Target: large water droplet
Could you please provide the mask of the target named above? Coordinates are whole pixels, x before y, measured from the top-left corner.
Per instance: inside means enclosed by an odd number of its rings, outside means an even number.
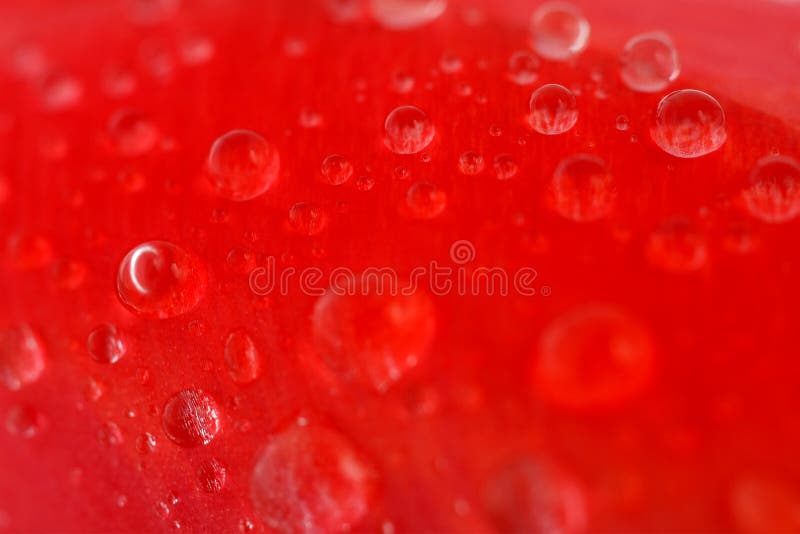
[[[620,75],[623,82],[631,89],[635,91],[650,93],[661,91],[677,78],[680,72],[680,66],[677,51],[669,36],[660,32],[637,35],[627,43],[621,56],[621,66]]]
[[[122,337],[115,326],[110,324],[104,324],[97,327],[89,334],[87,344],[88,351],[91,357],[96,361],[102,363],[115,363],[126,353],[126,347]]]
[[[532,93],[530,100],[530,113],[529,121],[532,128],[541,134],[550,135],[558,135],[569,131],[576,123],[578,119],[577,101],[573,93],[565,87],[555,84],[548,84],[539,88]]]
[[[343,436],[331,430],[317,426],[304,427],[292,425],[272,438],[260,452],[250,479],[250,497],[256,513],[268,527],[282,533],[340,532],[349,530],[365,516],[376,495],[375,473],[370,462]]]
[[[418,219],[431,219],[437,216],[443,212],[447,204],[447,196],[445,192],[436,185],[426,182],[418,182],[411,186],[408,191],[406,197],[406,205],[411,216]]]
[[[555,172],[551,186],[552,197],[555,210],[565,218],[578,222],[586,222],[598,220],[610,214],[614,207],[617,191],[613,178],[604,161],[594,156],[581,154],[566,159],[560,163]]]
[[[135,157],[143,155],[151,151],[157,144],[160,139],[160,132],[154,123],[143,113],[132,109],[123,109],[113,114],[109,120],[108,129],[110,138],[117,153],[124,157]]]
[[[551,61],[567,61],[583,51],[587,45],[590,32],[590,25],[579,9],[571,4],[564,2],[550,2],[542,5],[534,12],[531,25],[533,49],[541,56]]]
[[[397,288],[377,287],[382,281],[367,279],[367,275],[361,275],[360,284],[365,294],[351,295],[338,295],[332,292],[327,293],[317,301],[311,318],[315,343],[323,360],[346,380],[358,382],[383,393],[427,356],[435,331],[435,315],[432,302],[425,293],[418,292],[408,296],[397,294]]]
[[[447,0],[370,0],[371,13],[376,21],[385,28],[393,30],[406,30],[416,28],[427,24],[442,16],[447,6]]]
[[[184,447],[193,447],[207,444],[212,441],[219,431],[221,426],[216,402],[201,390],[183,390],[169,399],[164,408],[162,415],[162,425],[167,437],[177,444]]]
[[[577,409],[589,409],[626,401],[640,393],[648,383],[652,373],[654,358],[654,350],[649,333],[635,318],[617,308],[605,305],[590,305],[569,312],[553,321],[541,334],[538,357],[533,368],[533,382],[536,393],[556,404]]]
[[[498,467],[489,476],[483,490],[483,501],[487,514],[498,532],[513,534],[543,534],[584,532],[586,525],[586,500],[583,490],[573,478],[550,464],[524,455]]]
[[[793,158],[785,156],[769,156],[761,159],[750,174],[750,185],[741,192],[747,208],[753,217],[769,223],[782,223],[790,221],[800,214],[800,164]]]
[[[260,355],[251,337],[243,330],[235,330],[228,335],[225,344],[224,357],[228,372],[232,380],[239,384],[247,384],[256,380],[260,374]]]
[[[194,308],[204,295],[207,284],[207,276],[205,266],[197,257],[174,244],[164,241],[151,241],[139,245],[130,251],[121,262],[117,278],[117,289],[120,300],[133,312],[144,317],[163,319],[183,314]]]
[[[45,352],[44,345],[40,337],[26,324],[12,327],[0,329],[0,381],[10,390],[17,390],[38,380],[46,366]]]
[[[685,89],[673,92],[662,99],[657,108],[654,124],[651,128],[651,136],[654,142],[667,153],[680,158],[696,158],[716,151],[725,143],[727,136],[725,112],[719,102],[706,93],[697,90]]]
[[[349,181],[353,174],[353,167],[349,160],[343,156],[338,154],[333,154],[326,157],[323,162],[321,171],[325,182],[331,185],[340,185]]]
[[[247,130],[233,130],[219,137],[212,145],[207,160],[208,177],[212,186],[221,197],[236,201],[244,201],[252,199],[266,192],[278,178],[280,167],[280,159],[277,149],[257,133]]]
[[[385,121],[385,144],[392,151],[398,154],[415,154],[421,152],[433,141],[436,132],[433,124],[425,112],[415,106],[402,106],[393,110],[387,117]]]

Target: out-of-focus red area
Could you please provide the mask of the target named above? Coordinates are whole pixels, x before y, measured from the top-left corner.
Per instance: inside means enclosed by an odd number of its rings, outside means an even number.
[[[508,57],[529,46],[530,1],[451,1],[442,17],[416,30],[388,31],[364,14],[336,23],[322,2],[186,0],[172,12],[153,12],[163,1],[5,1],[0,8],[0,296],[0,527],[10,531],[271,531],[264,514],[284,514],[285,525],[302,525],[302,514],[286,503],[305,499],[314,528],[332,531],[351,521],[353,532],[487,532],[796,531],[800,526],[799,430],[798,220],[769,225],[750,216],[740,194],[759,159],[772,154],[800,156],[800,14],[793,3],[737,0],[680,1],[576,0],[593,28],[587,50],[571,63],[542,62],[536,83],[523,87],[508,81]],[[280,268],[392,267],[405,278],[418,266],[450,261],[452,243],[469,240],[476,266],[536,269],[536,296],[436,296],[326,304],[293,286],[288,295],[259,296],[248,284],[248,272],[274,258]],[[192,291],[164,307],[183,312],[162,319],[142,317],[117,298],[118,267],[131,248],[153,240],[167,240],[196,255],[209,276],[200,304],[183,313]],[[727,112],[728,142],[704,158],[681,160],[666,154],[649,140],[652,115],[662,95],[683,87],[713,93]],[[229,202],[214,192],[204,168],[210,145],[226,131],[254,129],[280,153],[280,178],[265,194],[247,202]],[[553,209],[551,181],[559,162],[580,152],[596,155],[608,165],[616,187],[614,210],[597,222],[570,222]],[[663,29],[674,39],[684,70],[665,92],[635,94],[618,80],[618,55],[630,36]],[[531,91],[543,83],[559,83],[579,93],[576,128],[558,137],[539,136],[527,124]],[[420,155],[395,155],[384,142],[384,120],[400,104],[424,109],[436,128],[436,138]],[[203,400],[201,426],[174,430],[195,447],[185,449],[168,436],[167,402],[184,389]],[[333,186],[320,170],[330,154],[342,154],[353,168],[347,183]],[[86,344],[91,332],[104,323],[114,324],[127,350],[116,362],[115,344]],[[409,209],[409,189],[419,182],[433,183],[441,194]],[[301,494],[267,495],[290,477],[271,479],[276,465],[286,466]],[[485,169],[469,177],[458,164],[467,150],[482,155]]]

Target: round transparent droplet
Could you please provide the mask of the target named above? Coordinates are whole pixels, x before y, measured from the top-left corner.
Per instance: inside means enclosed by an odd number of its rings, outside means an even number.
[[[626,86],[635,91],[647,93],[652,93],[662,91],[672,82],[677,79],[680,72],[680,65],[677,51],[671,39],[665,33],[656,32],[636,36],[626,44],[620,59],[621,63],[620,74],[622,80]]]
[[[459,158],[458,165],[459,170],[465,175],[470,176],[474,176],[479,174],[485,169],[485,162],[483,156],[473,151],[468,151],[461,154]]]
[[[303,201],[297,203],[290,208],[288,216],[288,220],[290,225],[293,230],[300,234],[308,236],[313,236],[319,234],[327,228],[329,218],[327,211],[323,208],[309,201]]]
[[[260,360],[260,355],[252,339],[248,333],[243,330],[234,330],[228,336],[225,342],[224,357],[228,373],[232,380],[239,384],[246,384],[251,383],[259,377],[261,365]]]
[[[212,145],[207,160],[207,168],[209,180],[213,188],[221,197],[236,201],[244,201],[252,199],[266,192],[277,180],[280,168],[280,158],[276,148],[257,133],[247,130],[233,130],[219,137]]]
[[[435,137],[436,131],[432,122],[425,112],[415,106],[400,106],[392,111],[387,117],[384,124],[385,134],[385,144],[391,151],[400,154],[417,154],[429,146]]]
[[[373,17],[378,23],[385,28],[393,30],[409,30],[423,26],[432,22],[441,16],[447,8],[447,0],[370,0],[370,10]]]
[[[9,390],[16,391],[27,385],[35,382],[39,379],[46,367],[46,354],[43,341],[39,336],[30,326],[24,324],[0,329],[0,382]]]
[[[744,189],[742,193],[746,208],[753,217],[768,223],[785,223],[800,215],[800,163],[792,157],[784,156],[768,156],[760,160],[751,172],[749,180],[749,186]]]
[[[533,84],[539,77],[540,61],[534,54],[526,50],[521,50],[512,54],[509,59],[508,68],[508,78],[513,82],[518,85],[524,86]]]
[[[408,191],[406,197],[406,205],[408,209],[408,213],[414,218],[421,219],[430,219],[434,218],[443,212],[447,204],[447,196],[445,192],[437,186],[428,182],[418,182],[411,186]]]
[[[130,109],[123,109],[113,114],[109,120],[108,131],[114,148],[118,154],[124,157],[134,157],[141,156],[151,151],[159,142],[161,135],[155,124],[142,112]]]
[[[573,5],[566,2],[548,2],[537,8],[533,15],[531,25],[531,36],[533,48],[541,57],[553,61],[566,61],[574,57],[586,48],[590,32],[590,25],[579,9]]]
[[[217,406],[214,400],[201,390],[192,389],[179,392],[169,399],[164,408],[162,415],[162,424],[164,431],[170,440],[183,447],[193,447],[207,444],[214,439],[220,430],[221,424]]]
[[[113,364],[123,357],[126,351],[126,345],[120,333],[115,325],[109,324],[104,324],[97,327],[89,334],[87,342],[87,348],[90,356],[97,362]]]
[[[680,158],[695,158],[709,154],[719,149],[727,139],[726,115],[720,103],[710,95],[701,91],[690,89],[684,89],[673,92],[662,99],[658,106],[651,130],[651,138],[663,151]]]
[[[553,205],[556,211],[565,218],[578,222],[589,222],[601,219],[609,215],[614,207],[617,191],[613,178],[607,167],[606,163],[601,159],[591,155],[581,154],[566,159],[560,163],[555,172],[551,186]]]
[[[574,94],[570,90],[563,86],[555,84],[548,84],[539,88],[532,93],[529,104],[530,108],[529,122],[532,128],[539,133],[546,135],[558,135],[566,132],[573,128],[578,119],[577,101]]]
[[[322,176],[325,182],[331,185],[341,185],[349,181],[353,174],[353,166],[347,158],[338,154],[333,154],[326,157],[322,164],[321,170]]]

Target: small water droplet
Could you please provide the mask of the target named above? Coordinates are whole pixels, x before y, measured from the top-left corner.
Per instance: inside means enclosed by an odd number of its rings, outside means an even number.
[[[368,191],[372,189],[375,185],[375,181],[373,177],[369,176],[360,176],[355,183],[356,188],[360,191]]]
[[[51,73],[44,78],[42,82],[42,92],[43,106],[46,110],[54,112],[59,112],[68,110],[77,106],[83,97],[84,91],[83,85],[76,77],[63,73]]]
[[[390,79],[390,87],[396,92],[400,94],[406,94],[412,91],[415,85],[415,79],[411,74],[411,73],[403,69],[397,69],[392,72]]]
[[[162,426],[169,439],[183,447],[193,447],[207,444],[215,438],[221,426],[217,405],[213,399],[202,391],[196,389],[190,390],[186,389],[171,397],[165,406],[162,415]]]
[[[488,132],[491,137],[498,137],[502,136],[503,132],[501,127],[497,125],[493,124],[494,125],[490,125]]]
[[[531,27],[532,43],[534,49],[540,56],[552,61],[566,61],[576,56],[586,48],[590,32],[590,25],[579,9],[571,4],[564,2],[548,2],[537,8],[532,17]]]
[[[161,135],[155,124],[142,112],[131,109],[123,109],[116,112],[110,117],[108,125],[108,132],[116,152],[123,157],[138,157],[150,152],[159,142]]]
[[[618,131],[627,131],[629,128],[630,122],[628,117],[624,115],[619,115],[616,119],[615,126]]]
[[[137,451],[141,454],[147,454],[152,453],[155,449],[157,445],[157,439],[152,433],[146,432],[137,437],[136,442],[136,447]]]
[[[353,166],[347,158],[338,154],[333,154],[326,157],[323,162],[321,170],[324,181],[331,185],[340,185],[345,183],[350,180],[353,174]]]
[[[683,88],[664,97],[659,104],[656,113],[655,120],[650,133],[654,142],[667,153],[680,158],[694,158],[709,154],[719,149],[727,141],[726,115],[720,103],[711,96],[701,91]]]
[[[464,174],[468,176],[474,176],[479,174],[484,170],[485,164],[483,156],[473,151],[468,151],[461,154],[458,163],[459,170]]]
[[[439,64],[441,69],[443,73],[448,74],[453,74],[458,72],[463,69],[463,62],[461,58],[457,55],[451,52],[449,52],[444,54],[440,60]]]
[[[120,427],[115,423],[110,421],[103,424],[99,430],[97,436],[100,443],[106,446],[117,446],[123,443],[124,439]]]
[[[512,54],[509,60],[508,67],[508,76],[511,81],[518,85],[524,86],[533,84],[539,78],[540,61],[534,54],[526,50],[520,50]]]
[[[228,372],[232,380],[238,384],[249,384],[256,380],[260,374],[260,355],[251,337],[243,330],[234,330],[228,336],[225,343],[224,357]]]
[[[38,380],[45,369],[46,363],[44,344],[40,337],[30,326],[24,324],[6,328],[0,328],[0,381],[10,390],[15,391]]]
[[[424,150],[434,139],[436,131],[433,124],[425,112],[415,106],[400,106],[392,111],[387,117],[384,126],[386,135],[384,144],[393,152],[400,154],[415,154]]]
[[[621,66],[620,75],[623,82],[632,90],[647,93],[653,93],[661,91],[677,78],[680,72],[680,66],[677,51],[669,36],[660,32],[639,35],[633,38],[626,44],[621,57]]]
[[[126,345],[116,326],[111,324],[102,324],[94,329],[88,336],[87,347],[90,356],[97,362],[112,364],[117,362],[126,353]]]
[[[530,99],[530,116],[529,121],[532,128],[539,133],[547,135],[558,135],[566,132],[573,128],[578,119],[577,101],[573,93],[565,87],[557,84],[547,84],[533,92]]]
[[[309,129],[317,128],[321,126],[323,122],[322,115],[318,112],[312,109],[308,108],[303,108],[300,112],[298,122],[301,127]]]
[[[215,458],[211,458],[202,462],[198,468],[197,473],[198,484],[203,490],[209,493],[218,493],[223,489],[226,483],[227,476],[227,472],[224,466]]]
[[[770,223],[785,223],[800,215],[800,165],[794,158],[786,156],[767,156],[759,161],[750,174],[749,185],[743,190],[742,195],[746,207],[750,214],[757,219]]]
[[[144,317],[165,319],[186,313],[198,305],[205,292],[208,281],[205,266],[197,257],[174,244],[163,241],[152,241],[138,245],[127,254],[120,264],[117,279],[117,290],[119,298],[126,307],[136,314]]]
[[[47,418],[37,409],[29,405],[13,406],[9,411],[6,418],[6,430],[12,435],[28,439],[32,438],[40,434],[47,424]]]
[[[360,20],[364,17],[366,10],[366,4],[365,0],[324,0],[323,6],[334,23],[341,24],[354,22]]]
[[[493,163],[496,178],[503,181],[511,179],[516,176],[519,170],[519,166],[512,156],[508,154],[501,154],[496,156]]]
[[[418,219],[429,219],[434,218],[443,212],[447,204],[447,196],[445,192],[435,185],[427,182],[418,182],[411,186],[408,191],[406,197],[406,204],[411,216]]]
[[[250,250],[238,247],[236,247],[230,250],[226,258],[226,262],[229,268],[235,272],[242,274],[249,274],[256,266],[256,255]]]
[[[267,526],[281,532],[339,532],[349,530],[365,517],[376,496],[376,475],[371,463],[343,436],[332,430],[316,426],[302,427],[291,425],[272,437],[258,455],[250,480],[250,496],[255,512]]]
[[[219,137],[212,145],[207,160],[208,177],[213,188],[221,197],[236,201],[246,201],[259,196],[267,191],[278,179],[280,167],[280,159],[277,149],[257,133],[247,130],[233,130]]]
[[[555,172],[551,186],[553,205],[556,211],[565,218],[578,222],[587,222],[599,220],[609,215],[613,209],[617,193],[616,187],[612,176],[603,160],[594,156],[581,154],[566,159],[560,163]]]
[[[327,228],[329,216],[326,210],[319,206],[309,201],[303,201],[297,203],[290,208],[288,218],[290,226],[297,232],[303,235],[312,236],[319,234]]]
[[[648,239],[645,252],[650,263],[659,268],[670,272],[679,273],[701,270],[706,264],[708,259],[708,250],[705,238],[695,230],[694,226],[689,220],[679,217],[675,217],[664,222]]]
[[[201,65],[208,62],[214,57],[215,51],[215,47],[213,42],[209,38],[201,36],[187,38],[181,45],[180,50],[180,56],[184,64],[192,66]]]
[[[375,20],[383,27],[392,30],[408,30],[420,27],[432,22],[443,14],[447,6],[447,0],[370,0],[371,13]]]

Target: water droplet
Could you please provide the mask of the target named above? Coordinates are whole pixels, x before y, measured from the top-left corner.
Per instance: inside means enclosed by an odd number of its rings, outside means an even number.
[[[385,145],[393,152],[400,154],[416,154],[428,147],[433,140],[436,132],[433,124],[425,112],[415,106],[402,106],[393,110],[387,117],[384,125],[385,129]]]
[[[174,244],[163,241],[153,241],[139,244],[127,254],[120,264],[117,279],[117,290],[120,300],[133,312],[143,317],[163,319],[183,314],[195,308],[205,293],[207,282],[207,276],[205,266],[197,257]]]
[[[133,73],[120,67],[111,67],[104,73],[102,83],[105,93],[112,98],[123,98],[129,96],[136,90],[137,84],[137,80]]]
[[[181,58],[186,65],[195,66],[204,64],[211,60],[215,53],[215,48],[214,44],[209,38],[201,36],[196,36],[187,39],[181,44],[180,51]]]
[[[371,13],[376,21],[385,28],[393,30],[407,30],[417,28],[432,22],[443,14],[447,6],[447,0],[370,0]]]
[[[8,258],[11,264],[18,269],[23,270],[34,270],[47,266],[52,260],[54,255],[53,246],[49,238],[41,233],[21,231],[11,235],[8,240],[7,251]]]
[[[256,380],[260,374],[260,356],[251,337],[244,330],[235,330],[228,335],[225,344],[224,357],[228,372],[232,380],[239,384],[247,384]]]
[[[590,25],[579,9],[571,4],[564,2],[548,2],[537,8],[533,15],[531,26],[533,48],[540,56],[552,61],[566,61],[574,57],[586,48],[590,32]]]
[[[524,455],[494,469],[488,478],[483,490],[483,503],[488,516],[499,532],[536,534],[578,532],[584,532],[586,528],[586,498],[584,492],[574,479],[548,463]]]
[[[555,172],[551,186],[553,205],[556,211],[565,218],[578,222],[596,221],[609,215],[613,209],[617,193],[613,178],[603,160],[591,155],[580,154],[566,159],[560,163]]]
[[[651,129],[651,136],[654,142],[667,153],[680,158],[694,158],[709,154],[719,149],[727,140],[726,116],[722,106],[710,95],[701,91],[683,88],[664,97],[658,105],[654,123]]]
[[[647,385],[652,374],[654,359],[654,348],[649,333],[636,319],[623,311],[607,305],[589,305],[569,312],[559,317],[549,324],[541,334],[538,357],[533,368],[533,382],[536,393],[556,404],[575,409],[584,409],[615,404],[629,400],[639,394]]]
[[[184,390],[171,397],[164,407],[162,418],[163,429],[170,440],[183,447],[193,447],[207,444],[215,438],[221,427],[217,406],[214,400],[202,391],[196,390]]]
[[[406,203],[410,215],[415,218],[422,219],[430,219],[436,217],[444,211],[447,203],[447,196],[445,192],[435,185],[427,182],[418,182],[411,186],[406,195]]]
[[[400,94],[406,94],[412,91],[415,85],[415,79],[409,72],[403,69],[396,69],[391,73],[390,84],[391,88],[396,92]]]
[[[323,118],[321,114],[313,109],[307,108],[303,108],[300,112],[298,121],[300,126],[304,128],[310,129],[317,128],[321,126],[323,122]]]
[[[501,154],[496,156],[493,163],[496,178],[503,181],[511,179],[516,176],[519,170],[519,166],[512,156],[507,154]]]
[[[254,253],[247,249],[237,247],[230,250],[226,258],[226,262],[229,268],[235,272],[243,274],[249,274],[256,266],[256,257]]]
[[[334,431],[320,427],[301,427],[292,425],[273,437],[260,452],[250,479],[250,496],[255,512],[267,526],[280,532],[337,532],[350,530],[366,515],[377,493],[375,472],[371,464],[345,437]]]
[[[380,287],[382,280],[371,280],[362,274],[361,281],[362,294],[352,295],[338,295],[330,291],[317,300],[312,317],[312,327],[316,345],[323,360],[347,381],[355,381],[382,393],[398,381],[426,357],[434,336],[436,323],[433,305],[426,293],[419,292],[409,295],[399,295],[396,287]]]
[[[677,51],[669,36],[660,32],[639,35],[633,38],[626,44],[621,57],[621,68],[620,73],[622,81],[632,90],[647,93],[653,93],[661,91],[677,78],[680,72],[680,66]]]
[[[628,131],[630,122],[627,116],[623,115],[619,115],[616,119],[615,126],[618,131]]]
[[[27,325],[22,325],[0,329],[0,381],[10,390],[15,391],[38,380],[45,369],[46,364],[44,344],[40,337]]]
[[[146,432],[137,437],[136,442],[136,447],[137,451],[141,454],[147,454],[152,453],[155,449],[157,445],[157,439],[152,433]]]
[[[9,411],[6,418],[6,430],[12,435],[28,439],[32,438],[41,433],[47,424],[47,418],[37,409],[29,405],[13,406]]]
[[[453,74],[458,72],[463,69],[463,62],[461,58],[457,55],[451,52],[449,52],[444,54],[440,60],[439,64],[441,69],[443,73],[448,74]]]
[[[89,354],[95,361],[102,363],[114,364],[126,353],[126,347],[122,337],[115,326],[111,324],[102,324],[94,329],[88,336],[87,346]]]
[[[340,24],[354,22],[360,20],[364,17],[366,9],[365,0],[324,0],[323,6],[333,22]]]
[[[345,183],[350,180],[353,174],[353,167],[349,160],[343,156],[338,154],[333,154],[326,157],[322,164],[322,175],[327,184],[334,185],[340,185]]]
[[[648,239],[645,252],[648,260],[655,266],[667,271],[676,273],[696,271],[704,267],[708,259],[708,250],[706,242],[702,235],[698,234],[691,222],[683,218],[677,217],[668,220],[661,225]]]
[[[202,462],[197,471],[197,477],[199,485],[203,490],[209,493],[218,493],[223,489],[226,483],[227,476],[227,472],[224,466],[215,458],[211,458]]]
[[[302,201],[294,205],[290,208],[288,218],[290,226],[297,232],[303,235],[312,236],[319,234],[327,228],[329,218],[326,210],[315,204],[307,201]]]
[[[459,170],[464,174],[468,176],[474,176],[479,174],[484,170],[485,164],[483,156],[475,152],[468,151],[461,154],[458,163]]]
[[[233,130],[219,137],[213,144],[208,155],[207,164],[208,178],[213,188],[221,197],[236,201],[244,201],[252,199],[266,192],[278,178],[280,167],[280,158],[276,148],[257,133],[247,130]]]
[[[491,137],[501,137],[503,132],[501,127],[497,125],[493,124],[489,126],[489,128],[488,132]]]
[[[540,60],[533,54],[525,49],[512,54],[509,60],[508,67],[508,77],[514,83],[523,86],[532,84],[539,78]]]
[[[742,193],[746,208],[753,217],[769,223],[782,223],[790,221],[800,214],[800,164],[793,158],[785,156],[767,156],[759,161],[750,174],[749,185]]]
[[[122,444],[124,440],[121,430],[116,423],[110,421],[105,423],[104,423],[98,431],[98,441],[105,446],[117,446]]]
[[[372,189],[375,185],[375,181],[373,177],[369,176],[362,176],[357,179],[355,184],[356,188],[360,191],[368,191]]]
[[[571,130],[578,120],[578,111],[576,97],[570,90],[563,86],[555,84],[547,84],[533,92],[530,99],[530,113],[529,121],[532,128],[539,133],[547,135],[558,135]]]
[[[158,128],[146,115],[139,111],[130,109],[123,109],[114,113],[109,120],[108,127],[109,136],[117,153],[124,157],[138,157],[150,152],[158,143],[161,137]]]
[[[82,83],[76,78],[70,75],[61,73],[53,73],[46,76],[42,83],[42,89],[43,106],[46,110],[54,112],[61,112],[76,107],[83,97],[84,91]]]

